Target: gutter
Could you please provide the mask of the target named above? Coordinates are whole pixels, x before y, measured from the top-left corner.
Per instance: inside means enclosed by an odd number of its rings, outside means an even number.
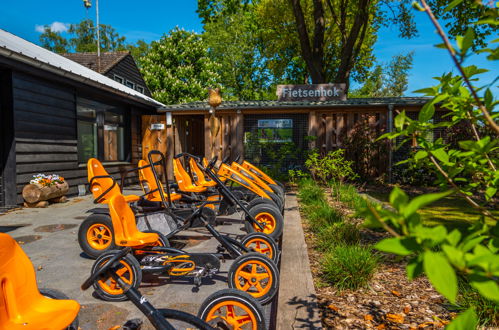
[[[123,96],[145,105],[154,107],[157,110],[164,108],[163,104],[152,99],[150,100],[128,93],[91,79],[75,73],[71,71],[66,70],[61,67],[57,67],[38,60],[35,58],[30,57],[23,54],[15,52],[4,47],[0,46],[0,54],[10,58],[44,70],[88,85],[116,94]]]

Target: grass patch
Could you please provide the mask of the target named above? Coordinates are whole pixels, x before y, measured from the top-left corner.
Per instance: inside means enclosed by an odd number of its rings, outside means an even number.
[[[319,186],[311,179],[302,179],[299,184],[299,189],[298,196],[301,200],[303,204],[308,205],[314,204],[320,202],[326,202],[326,198],[323,189]]]
[[[316,203],[309,205],[304,206],[304,211],[306,214],[307,219],[311,227],[312,231],[316,232],[322,228],[326,227],[335,223],[343,221],[342,216],[337,210],[333,208],[326,202],[316,202]]]
[[[331,193],[333,198],[340,201],[350,208],[355,210],[365,206],[367,202],[359,194],[356,187],[353,185],[345,183],[331,183]]]
[[[480,213],[461,198],[457,196],[450,196],[437,201],[429,206],[423,208],[418,211],[424,224],[430,226],[443,225],[450,229],[457,228],[464,229],[481,218],[480,217]],[[389,193],[383,193],[369,192],[369,195],[383,202],[388,204]],[[499,210],[495,209],[488,209],[495,217],[499,218]],[[489,218],[485,218],[488,225],[493,225],[494,221]],[[411,196],[409,197],[413,198],[416,196]]]
[[[371,252],[370,248],[357,245],[337,245],[324,255],[322,271],[324,280],[333,286],[341,290],[348,289],[354,290],[366,286],[377,268],[379,262],[379,258]]]
[[[457,303],[455,307],[460,313],[473,306],[479,319],[479,324],[483,325],[496,327],[499,326],[499,305],[482,297],[477,291],[477,290],[470,286],[466,279],[459,277],[459,294],[457,298]]]
[[[321,228],[317,233],[317,238],[318,240],[317,245],[319,249],[323,251],[327,251],[331,249],[337,245],[355,245],[360,244],[361,235],[359,228],[355,224],[342,222],[325,227]]]

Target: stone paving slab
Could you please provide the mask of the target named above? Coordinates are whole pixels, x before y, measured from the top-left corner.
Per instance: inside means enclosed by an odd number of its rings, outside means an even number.
[[[87,216],[87,210],[94,208],[91,196],[71,198],[68,203],[52,205],[44,209],[20,209],[0,215],[0,231],[8,234],[23,241],[22,248],[30,258],[36,271],[38,286],[42,288],[53,288],[62,291],[72,299],[77,300],[82,306],[79,316],[81,329],[105,329],[117,325],[121,325],[131,318],[141,318],[145,320],[143,329],[152,329],[151,325],[132,303],[127,301],[114,303],[102,301],[92,295],[93,290],[81,291],[80,286],[88,276],[94,261],[85,257],[78,244],[77,238],[78,226]],[[172,280],[162,279],[148,283],[144,280],[139,289],[156,308],[172,308],[196,314],[203,300],[214,292],[227,287],[226,280],[227,272],[233,261],[222,262],[222,270],[213,279],[205,278],[202,286],[196,288],[192,281],[179,279]],[[191,237],[203,235],[210,239],[201,239],[199,244],[185,249],[194,252],[215,252],[219,243],[201,228],[194,231],[185,231],[180,234]],[[216,226],[219,231],[233,236],[244,235],[240,214],[235,214],[224,225]],[[269,303],[264,310],[269,318],[271,313]],[[47,232],[52,228],[54,232]]]

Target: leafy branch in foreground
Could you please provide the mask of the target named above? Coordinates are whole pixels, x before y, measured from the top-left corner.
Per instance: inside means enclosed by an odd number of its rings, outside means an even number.
[[[394,120],[395,131],[384,135],[379,138],[402,139],[402,143],[413,142],[418,146],[406,161],[419,166],[425,165],[438,176],[436,182],[443,192],[421,195],[411,200],[401,189],[395,188],[389,196],[393,210],[387,210],[378,205],[367,205],[359,212],[366,217],[366,225],[382,227],[393,236],[380,242],[375,246],[379,250],[408,257],[407,274],[410,279],[425,273],[434,287],[454,305],[458,294],[458,276],[464,277],[481,296],[495,303],[499,304],[499,225],[496,217],[489,209],[495,204],[499,182],[499,138],[498,113],[494,110],[498,103],[488,85],[477,87],[478,75],[488,71],[474,65],[464,66],[464,60],[470,56],[475,37],[473,29],[469,28],[464,36],[456,37],[456,49],[451,43],[425,0],[413,3],[414,8],[426,12],[444,42],[436,47],[447,49],[460,75],[449,73],[437,78],[438,85],[418,91],[433,98],[420,111],[417,119],[410,119],[403,110]],[[448,196],[456,194],[481,213],[481,219],[466,230],[450,229],[442,225],[431,227],[425,225],[418,214],[418,210]],[[448,129],[466,124],[471,125],[473,139],[450,143],[443,137],[433,139],[436,128]],[[448,329],[470,329],[476,327],[478,320],[474,310],[470,309],[459,315],[450,325]],[[498,24],[497,9],[488,8],[484,11],[488,16],[479,20],[476,24]],[[498,46],[480,50],[488,55],[487,60],[499,60]],[[448,112],[439,123],[434,121],[436,106]],[[453,0],[445,10],[451,10],[464,0]],[[475,6],[485,6],[476,2]],[[499,39],[490,43],[498,43]]]

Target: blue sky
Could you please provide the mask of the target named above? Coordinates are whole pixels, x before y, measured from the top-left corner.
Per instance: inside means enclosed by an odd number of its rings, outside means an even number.
[[[142,39],[149,41],[159,39],[162,34],[177,26],[198,32],[202,32],[202,26],[196,12],[197,0],[184,0],[180,1],[166,0],[133,1],[127,0],[100,0],[99,4],[101,24],[108,24],[114,27],[120,34],[125,36],[128,42],[132,42]],[[383,28],[379,35],[375,50],[379,62],[389,62],[392,56],[407,53],[411,51],[415,51],[413,67],[409,75],[409,88],[406,95],[415,95],[412,91],[434,84],[431,77],[438,76],[453,69],[449,55],[443,50],[434,48],[433,45],[441,42],[426,14],[416,12],[416,22],[420,32],[419,37],[408,40],[397,38],[397,28]],[[21,1],[4,1],[0,18],[0,28],[4,29],[37,44],[39,33],[36,27],[55,23],[53,28],[64,29],[66,24],[78,22],[85,18],[95,19],[95,11],[94,6],[88,11],[83,7],[83,0],[54,0],[46,1],[25,0]],[[487,61],[481,55],[469,59],[467,63],[487,67],[492,71],[482,76],[485,81],[489,81],[499,74],[499,64]],[[494,94],[498,95],[498,88],[495,88]],[[95,0],[91,1],[95,6]]]

